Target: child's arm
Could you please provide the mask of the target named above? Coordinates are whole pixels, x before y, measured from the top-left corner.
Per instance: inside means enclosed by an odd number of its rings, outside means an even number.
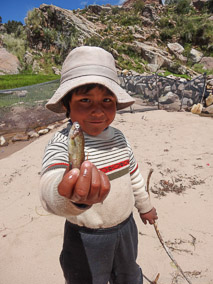
[[[156,209],[153,207],[149,212],[145,213],[140,213],[140,217],[144,224],[148,224],[147,223],[148,220],[149,224],[153,224],[156,222],[154,221],[158,219]]]
[[[80,172],[78,169],[66,170],[65,174],[62,180],[58,186],[58,191],[60,195],[65,197],[69,199],[73,202],[77,204],[93,205],[93,204],[103,202],[109,192],[110,188],[110,183],[108,178],[104,172],[98,170],[90,161],[86,161],[81,165]]]
[[[133,189],[135,198],[135,204],[139,212],[141,220],[142,220],[144,224],[148,224],[147,223],[148,220],[149,224],[154,224],[156,219],[158,219],[156,210],[152,205],[147,191],[146,190],[145,183],[143,178],[138,168],[137,168],[131,176],[132,184]]]
[[[45,172],[42,176],[40,182],[40,196],[41,202],[44,208],[49,212],[57,215],[66,217],[78,215],[82,213],[90,208],[92,204],[103,201],[106,197],[110,189],[110,184],[107,176],[103,173],[97,170],[97,169],[90,161],[85,161],[82,165],[81,170],[75,169],[70,171],[66,171],[62,168],[58,168],[51,170]]]

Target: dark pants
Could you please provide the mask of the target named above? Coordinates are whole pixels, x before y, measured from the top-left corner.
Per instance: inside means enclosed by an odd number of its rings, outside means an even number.
[[[137,256],[138,234],[134,219],[133,219],[132,215],[126,220],[117,226],[106,229],[90,229],[72,224],[66,220],[65,227],[63,249],[60,258],[61,264],[67,284],[107,284],[108,280],[112,284],[143,284],[143,278],[141,270],[136,261]]]

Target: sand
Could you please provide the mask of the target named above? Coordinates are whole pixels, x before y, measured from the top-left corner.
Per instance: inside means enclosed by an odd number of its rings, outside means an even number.
[[[192,284],[213,284],[213,253],[212,249],[213,237],[213,198],[212,193],[213,185],[213,118],[203,117],[184,112],[167,112],[163,110],[152,110],[140,111],[140,106],[135,105],[135,113],[125,112],[118,113],[113,125],[123,131],[131,144],[143,176],[146,180],[151,167],[154,171],[150,181],[150,192],[153,205],[157,208],[159,218],[157,224],[162,236],[172,254]],[[22,284],[26,283],[35,284],[53,284],[64,283],[62,272],[58,261],[63,239],[64,218],[48,214],[41,206],[39,198],[39,176],[44,148],[56,129],[46,135],[39,138],[20,150],[0,160],[0,178],[1,182],[0,195],[0,284]],[[187,283],[177,270],[160,243],[153,226],[143,224],[135,210],[134,215],[139,229],[139,239],[138,262],[141,266],[146,277],[153,281],[159,272],[158,284]],[[145,284],[150,282],[144,279]]]

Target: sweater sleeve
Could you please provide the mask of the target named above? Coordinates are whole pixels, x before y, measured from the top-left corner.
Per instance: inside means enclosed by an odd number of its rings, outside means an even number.
[[[67,129],[65,129],[60,132],[56,132],[56,133],[46,146],[42,166],[42,173],[40,181],[40,197],[42,205],[47,211],[60,216],[71,216],[78,215],[87,210],[91,206],[83,207],[79,207],[77,203],[76,206],[71,200],[65,197],[61,196],[58,192],[58,186],[62,179],[64,174],[65,170],[69,164],[68,162],[67,139]]]
[[[147,191],[146,192],[146,187],[144,179],[139,170],[138,165],[136,161],[131,147],[127,141],[128,149],[129,147],[130,163],[130,170],[131,182],[135,200],[135,207],[138,209],[139,213],[146,213],[150,211],[153,207],[150,201],[149,195]]]
[[[85,208],[80,208],[74,204],[71,200],[65,197],[61,196],[58,192],[58,186],[63,177],[65,169],[55,169],[47,172],[43,175],[42,176],[40,180],[40,198],[42,205],[44,209],[53,214],[66,217],[78,215],[82,213],[89,208],[89,206]]]

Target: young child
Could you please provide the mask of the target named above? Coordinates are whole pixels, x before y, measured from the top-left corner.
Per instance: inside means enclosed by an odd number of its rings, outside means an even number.
[[[121,131],[110,126],[116,115],[116,111],[128,107],[134,103],[134,99],[125,92],[119,85],[113,56],[103,49],[96,47],[81,46],[71,51],[67,57],[62,67],[60,86],[47,104],[47,108],[55,112],[65,112],[70,119],[68,127],[61,131],[56,133],[46,147],[43,160],[42,175],[40,184],[41,200],[43,206],[48,212],[66,217],[63,248],[60,259],[66,283],[79,284],[143,284],[142,272],[136,261],[137,256],[138,234],[136,225],[133,218],[133,207],[136,206],[143,222],[153,224],[157,218],[156,210],[150,203],[149,197],[146,191],[143,177],[140,173],[130,145]],[[67,142],[68,133],[71,126],[74,121],[78,121],[84,133],[85,141],[85,155],[89,159],[83,162],[80,169],[69,169]]]

